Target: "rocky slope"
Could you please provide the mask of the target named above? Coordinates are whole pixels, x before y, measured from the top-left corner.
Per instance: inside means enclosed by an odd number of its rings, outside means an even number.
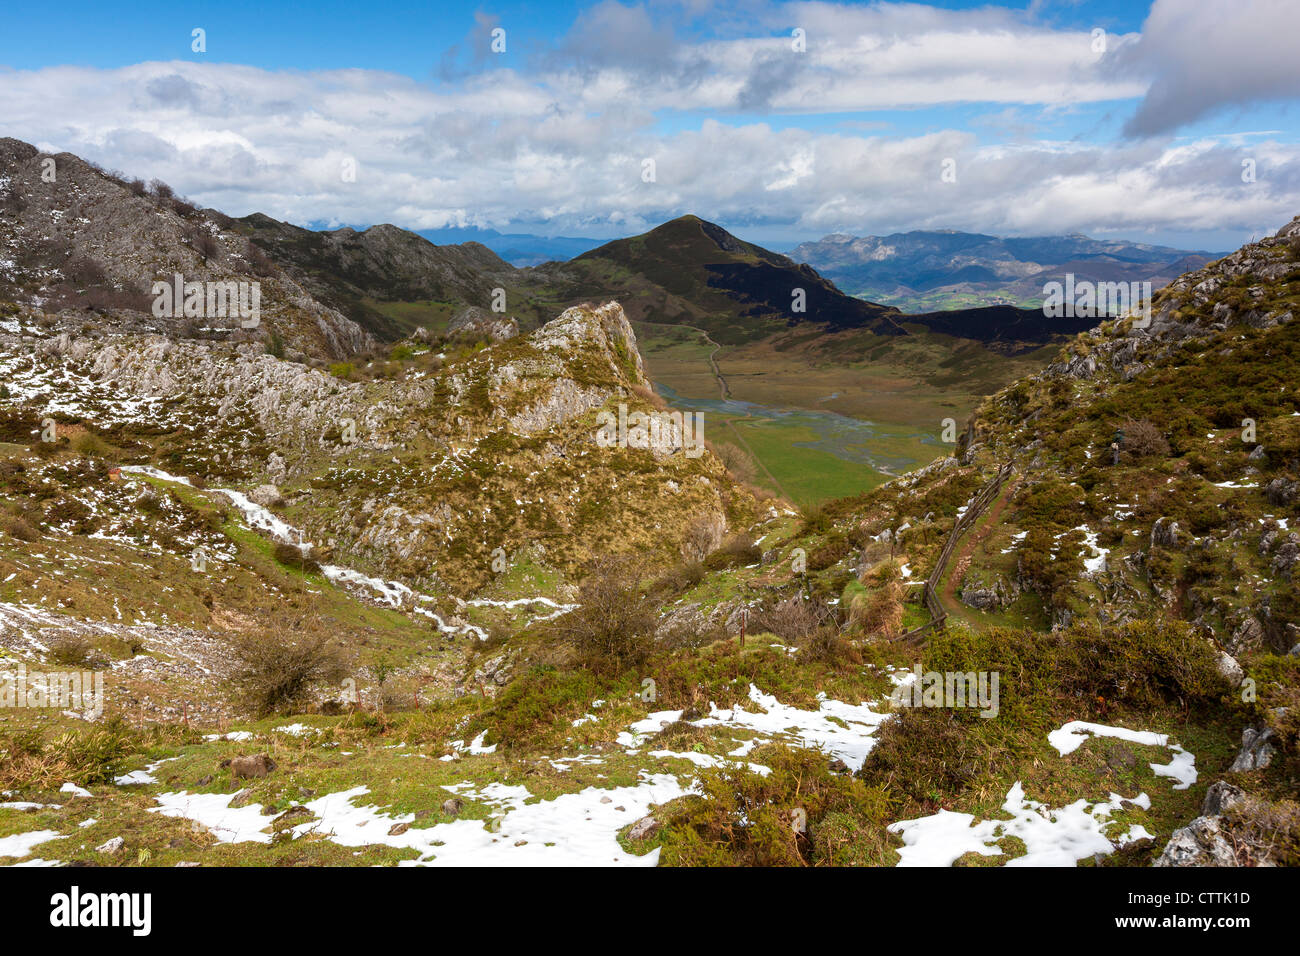
[[[213,211],[199,210],[175,196],[168,187],[127,181],[91,166],[72,154],[45,156],[26,143],[0,139],[0,251],[0,299],[41,307],[51,324],[70,329],[86,324],[138,332],[152,331],[177,337],[204,337],[261,342],[280,353],[301,357],[342,358],[370,345],[363,329],[336,311],[320,303],[230,228],[232,221]],[[187,282],[258,282],[261,288],[260,315],[257,327],[246,328],[238,318],[155,316],[153,286],[156,281],[172,282],[177,273]]]
[[[317,233],[257,214],[237,220],[234,228],[251,239],[270,258],[281,265],[317,298],[334,306],[380,339],[392,341],[412,331],[376,307],[375,302],[426,300],[490,308],[493,288],[512,288],[521,281],[517,271],[485,246],[475,242],[437,246],[414,233],[385,224],[359,231],[348,228]]]
[[[1210,773],[1227,776],[1249,794],[1229,811],[1212,810],[1165,851],[1161,864],[1293,861],[1297,827],[1297,705],[1300,701],[1300,397],[1295,381],[1300,353],[1300,217],[1276,234],[1178,278],[1158,295],[1150,324],[1134,315],[1079,335],[1043,372],[996,393],[974,415],[953,456],[863,496],[827,506],[828,526],[803,546],[840,559],[817,575],[822,585],[867,609],[886,606],[893,586],[869,575],[884,546],[906,564],[909,584],[931,571],[955,524],[978,490],[999,467],[1013,469],[996,500],[958,543],[937,588],[952,633],[983,634],[962,664],[973,668],[1003,628],[1057,635],[1089,633],[1100,643],[1148,621],[1176,622],[1192,643],[1172,658],[1183,669],[1195,655],[1212,664],[1223,683],[1204,700],[1200,721],[1222,727],[1221,754]],[[1078,700],[1072,711],[1095,721],[1132,693],[1132,676],[1088,705]],[[926,620],[918,584],[900,607],[905,626]],[[865,592],[844,572],[864,573]]]

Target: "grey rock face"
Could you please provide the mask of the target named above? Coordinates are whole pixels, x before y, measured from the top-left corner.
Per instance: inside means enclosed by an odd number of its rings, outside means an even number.
[[[1271,728],[1246,728],[1243,732],[1241,749],[1230,768],[1230,772],[1245,772],[1266,768],[1271,762],[1276,749],[1270,742],[1275,736]]]
[[[1205,816],[1217,816],[1239,804],[1245,799],[1245,792],[1238,787],[1221,780],[1211,785],[1207,792],[1201,812]]]
[[[1177,522],[1166,517],[1162,517],[1157,520],[1153,526],[1150,539],[1151,547],[1173,548],[1178,546],[1180,529]]]
[[[506,341],[519,335],[519,324],[515,318],[491,313],[472,305],[457,313],[448,323],[447,332],[449,336],[483,337],[495,342]]]
[[[1161,855],[1152,865],[1158,867],[1174,867],[1195,866],[1230,867],[1239,865],[1235,852],[1221,826],[1221,816],[1202,816],[1195,818],[1188,826],[1175,830]]]
[[[1225,652],[1220,652],[1216,662],[1217,671],[1234,687],[1240,684],[1244,676],[1244,672],[1241,666],[1232,656]]]

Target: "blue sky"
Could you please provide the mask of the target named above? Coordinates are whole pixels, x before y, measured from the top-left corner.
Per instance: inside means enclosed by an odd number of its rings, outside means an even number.
[[[544,234],[619,236],[692,211],[760,241],[786,243],[837,231],[864,234],[936,227],[1019,235],[1077,232],[1212,249],[1229,248],[1300,213],[1300,70],[1293,52],[1300,6],[1283,0],[1180,0],[1012,4],[719,3],[703,0],[645,3],[327,3],[145,3],[122,7],[81,2],[12,6],[0,42],[0,134],[79,154],[134,175],[163,178],[194,199],[238,215],[256,210],[317,227],[389,221],[415,229],[465,224]],[[505,29],[506,52],[490,51],[491,29]],[[206,31],[206,52],[191,51],[191,29]],[[939,170],[950,161],[957,179],[942,181]],[[804,30],[804,49],[793,50],[794,29]]]

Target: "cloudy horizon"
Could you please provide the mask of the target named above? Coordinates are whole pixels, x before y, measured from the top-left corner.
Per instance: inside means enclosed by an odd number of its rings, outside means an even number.
[[[259,29],[255,7],[234,4],[217,13],[146,9],[135,33],[119,35],[103,9],[70,5],[71,34],[36,11],[16,11],[8,40],[0,40],[0,132],[50,151],[68,151],[134,176],[163,179],[193,200],[237,216],[257,211],[313,228],[391,223],[418,231],[469,225],[511,232],[607,238],[639,232],[682,214],[695,213],[754,240],[785,245],[831,233],[880,234],[917,229],[950,229],[1006,235],[1088,234],[1220,251],[1277,228],[1300,213],[1300,147],[1295,110],[1300,94],[1300,63],[1293,51],[1300,6],[1279,0],[1157,0],[1149,4],[1031,2],[1027,7],[903,4],[653,2],[634,5],[607,0],[596,4],[451,8],[434,17],[402,4],[370,4],[363,24],[351,8],[326,4],[307,15],[277,13]]]

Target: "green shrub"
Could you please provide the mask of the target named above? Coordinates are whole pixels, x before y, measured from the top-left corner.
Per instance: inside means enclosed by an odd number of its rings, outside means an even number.
[[[488,740],[508,750],[541,747],[555,741],[555,733],[566,734],[571,728],[571,721],[585,712],[589,702],[603,693],[602,684],[595,674],[585,670],[561,671],[550,665],[539,665],[519,676],[506,687],[474,725],[477,730],[488,730]]]
[[[845,774],[833,773],[827,756],[817,752],[771,744],[757,750],[755,757],[772,772],[764,776],[741,766],[704,770],[700,775],[700,794],[688,796],[657,811],[664,826],[657,839],[662,847],[660,861],[663,865],[771,866],[843,865],[849,862],[881,862],[891,844],[885,826],[891,821],[889,804],[883,792]]]

